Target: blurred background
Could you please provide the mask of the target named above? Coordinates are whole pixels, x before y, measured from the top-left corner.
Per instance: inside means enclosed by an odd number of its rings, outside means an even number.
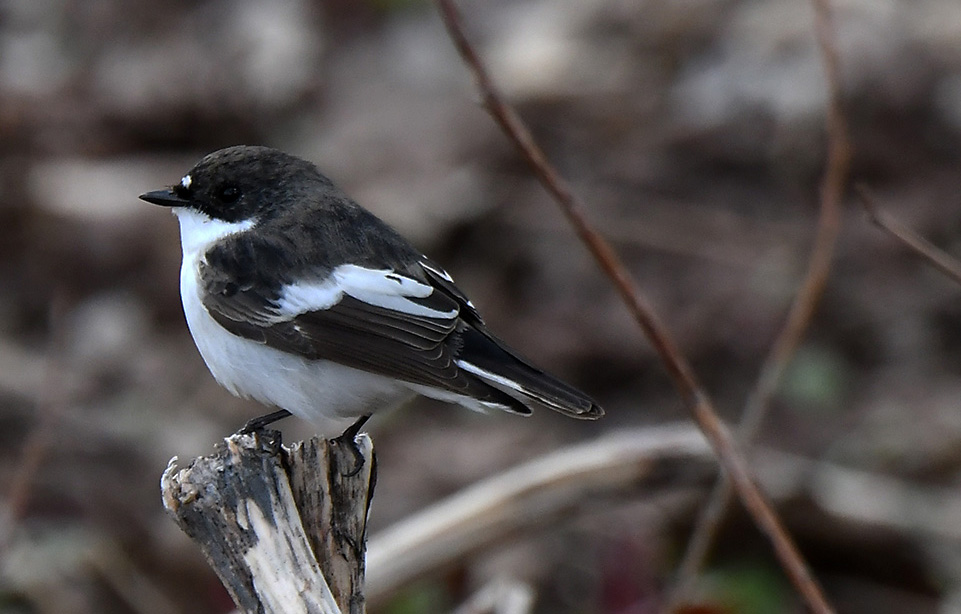
[[[686,420],[666,374],[614,292],[525,165],[485,113],[431,3],[420,0],[170,0],[4,0],[0,10],[0,613],[228,613],[233,606],[199,553],[162,510],[157,481],[169,458],[200,455],[265,408],[235,399],[216,385],[195,350],[183,320],[178,294],[179,234],[170,212],[137,200],[138,193],[175,183],[204,153],[233,144],[267,144],[308,158],[362,204],[385,219],[451,272],[502,338],[543,366],[592,394],[608,411],[603,421],[585,424],[542,412],[527,420],[507,415],[483,416],[426,400],[370,423],[381,469],[370,525],[376,531],[471,483],[564,445],[624,429]],[[729,419],[736,418],[806,267],[817,211],[817,188],[824,157],[825,81],[814,42],[812,8],[805,0],[473,0],[460,3],[467,27],[497,81],[586,206],[586,214],[614,245]],[[961,290],[871,225],[850,199],[832,273],[821,307],[775,401],[760,440],[766,446],[879,479],[776,501],[794,535],[840,612],[961,612]],[[948,251],[961,256],[961,5],[955,0],[836,0],[839,50],[854,145],[854,178],[871,186],[883,207]],[[377,610],[390,613],[446,612],[491,578],[506,576],[532,583],[539,612],[645,613],[659,611],[705,490],[678,483],[686,498],[608,500],[406,588]],[[738,510],[730,515],[697,593],[703,612],[799,612],[798,601],[754,526]],[[291,418],[281,425],[288,442],[311,435],[309,427]]]

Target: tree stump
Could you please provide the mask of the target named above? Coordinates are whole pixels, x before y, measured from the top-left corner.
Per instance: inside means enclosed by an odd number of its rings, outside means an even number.
[[[164,505],[184,532],[199,546],[243,614],[277,614],[293,612],[332,614],[363,614],[366,606],[363,589],[367,514],[375,477],[375,463],[371,441],[365,434],[355,440],[364,464],[360,465],[353,451],[334,441],[316,438],[287,447],[282,445],[279,431],[267,431],[228,436],[212,456],[196,458],[185,468],[178,467],[176,457],[171,460],[161,480]]]

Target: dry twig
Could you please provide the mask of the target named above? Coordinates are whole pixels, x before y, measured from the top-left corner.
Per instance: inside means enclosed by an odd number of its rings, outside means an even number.
[[[749,445],[756,435],[774,395],[813,315],[823,293],[829,274],[840,226],[841,206],[850,166],[851,149],[843,103],[838,51],[828,0],[812,0],[815,13],[815,27],[829,90],[826,126],[828,145],[826,168],[821,184],[819,220],[806,275],[791,305],[784,325],[765,359],[754,387],[746,402],[737,435],[742,445]],[[675,602],[686,594],[705,560],[732,498],[732,488],[726,477],[722,475],[714,488],[690,538],[678,572],[678,581],[671,601]]]
[[[675,343],[641,295],[623,264],[610,246],[591,226],[581,212],[582,207],[564,180],[551,165],[516,112],[500,96],[479,57],[466,37],[458,12],[450,0],[437,0],[444,23],[460,54],[474,76],[484,106],[530,164],[535,174],[554,199],[583,242],[612,282],[634,318],[652,343],[672,378],[686,406],[709,441],[723,468],[730,478],[739,497],[759,528],[769,539],[785,571],[811,610],[817,612],[832,612],[821,590],[780,520],[758,488],[743,455],[739,453],[733,438],[718,416],[690,366],[678,350]]]
[[[871,195],[865,186],[857,185],[856,191],[861,202],[872,222],[890,234],[955,282],[961,284],[961,264],[949,254],[938,248],[886,212],[880,210],[876,205]]]

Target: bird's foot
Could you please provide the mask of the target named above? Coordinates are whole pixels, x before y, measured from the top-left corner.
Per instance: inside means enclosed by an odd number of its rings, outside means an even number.
[[[346,477],[352,477],[358,474],[365,464],[364,456],[358,447],[355,440],[360,430],[369,419],[370,415],[362,416],[350,426],[339,436],[330,440],[332,444],[345,447],[353,457],[353,464],[349,472],[342,474]]]
[[[282,409],[277,411],[251,419],[244,426],[239,432],[241,434],[249,434],[264,430],[265,427],[277,421],[292,416],[291,412]]]

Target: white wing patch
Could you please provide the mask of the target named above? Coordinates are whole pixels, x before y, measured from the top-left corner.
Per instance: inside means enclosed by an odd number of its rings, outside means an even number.
[[[286,286],[283,290],[277,306],[282,321],[304,313],[325,310],[336,304],[342,299],[343,293],[335,278],[330,277],[320,283],[297,283]]]
[[[337,304],[345,294],[370,305],[416,316],[443,319],[450,319],[459,315],[457,310],[439,311],[414,302],[409,298],[426,298],[434,291],[433,287],[388,270],[375,270],[349,264],[338,266],[327,279],[321,282],[292,284],[284,288],[278,303],[279,316],[291,317],[312,311],[328,309]]]
[[[372,305],[417,316],[445,319],[455,318],[458,313],[456,309],[444,312],[435,310],[408,300],[408,297],[419,298],[426,298],[434,291],[433,287],[403,276],[389,270],[374,270],[352,265],[342,265],[334,270],[333,274],[343,292],[357,299]]]

